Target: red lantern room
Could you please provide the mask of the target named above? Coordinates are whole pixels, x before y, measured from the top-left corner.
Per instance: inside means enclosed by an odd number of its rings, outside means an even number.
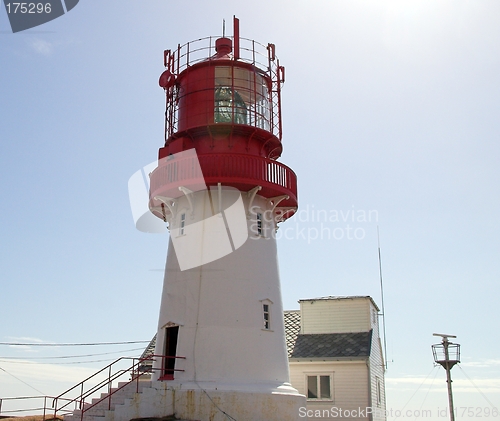
[[[234,17],[234,34],[232,38],[203,38],[164,52],[165,69],[158,82],[166,94],[165,131],[165,145],[159,151],[159,165],[151,175],[150,210],[163,220],[167,211],[155,197],[179,197],[179,186],[199,185],[201,179],[208,187],[219,184],[247,191],[260,186],[259,195],[274,201],[277,221],[284,220],[293,215],[297,208],[297,185],[295,173],[288,167],[276,161],[282,153],[281,136],[281,86],[284,81],[284,67],[280,66],[273,43],[265,46],[254,41],[239,37],[238,19]],[[184,158],[178,153],[194,149],[203,174],[194,174],[192,170],[192,156]]]

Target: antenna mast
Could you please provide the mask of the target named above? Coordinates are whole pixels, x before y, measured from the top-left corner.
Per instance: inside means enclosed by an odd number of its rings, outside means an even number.
[[[383,344],[384,342],[385,366],[386,371],[388,367],[387,355],[386,334],[385,311],[384,299],[383,280],[382,273],[381,254],[380,239],[379,232],[379,228],[377,224],[377,232],[378,248],[379,270],[380,282],[381,298],[381,302],[383,321],[382,319],[383,325],[383,335],[384,337]]]

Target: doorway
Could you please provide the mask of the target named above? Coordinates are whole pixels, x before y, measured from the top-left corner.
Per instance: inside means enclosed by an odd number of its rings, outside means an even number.
[[[173,380],[174,378],[176,358],[176,353],[178,336],[179,326],[173,326],[165,328],[164,354],[163,363],[163,372],[162,379],[169,380]]]

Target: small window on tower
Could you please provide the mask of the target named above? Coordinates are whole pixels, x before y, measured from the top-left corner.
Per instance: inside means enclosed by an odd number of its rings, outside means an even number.
[[[271,329],[270,328],[270,313],[269,304],[263,304],[264,320],[264,328],[267,330]]]
[[[272,303],[270,300],[266,299],[261,301],[262,303],[263,324],[263,330],[271,330],[271,307]]]
[[[257,226],[257,234],[261,236],[263,235],[262,222],[262,213],[258,213],[256,214]]]
[[[182,212],[180,220],[179,235],[184,235],[185,233],[185,226],[186,214]]]

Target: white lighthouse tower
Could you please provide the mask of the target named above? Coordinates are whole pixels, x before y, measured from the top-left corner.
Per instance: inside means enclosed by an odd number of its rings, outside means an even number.
[[[150,210],[169,225],[170,236],[156,343],[153,379],[163,381],[165,398],[177,418],[203,420],[257,420],[262,421],[299,419],[299,407],[305,407],[305,398],[290,386],[275,234],[278,224],[294,214],[297,208],[297,186],[294,171],[275,160],[281,155],[281,86],[284,81],[284,68],[279,65],[273,44],[264,45],[239,37],[238,21],[235,17],[233,38],[205,38],[165,51],[164,62],[166,70],[160,77],[160,84],[166,92],[166,118],[165,145],[159,151],[158,167],[150,174]]]

